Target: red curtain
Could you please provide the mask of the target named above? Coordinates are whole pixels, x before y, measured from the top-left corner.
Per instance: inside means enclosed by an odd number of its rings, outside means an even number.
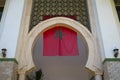
[[[59,26],[58,28],[58,26],[56,27],[51,29],[45,32],[44,31],[43,38],[44,43],[43,47],[44,45],[43,50],[43,55],[46,56],[77,56],[79,55],[78,48],[77,37],[77,33],[70,29],[63,27]]]

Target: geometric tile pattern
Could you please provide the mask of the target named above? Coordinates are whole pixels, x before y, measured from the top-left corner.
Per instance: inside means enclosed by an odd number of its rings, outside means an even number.
[[[90,30],[89,18],[88,13],[87,0],[33,0],[32,10],[31,15],[30,27],[29,31],[30,30],[36,25],[40,22],[44,20],[43,17],[47,15],[50,16],[60,16],[58,17],[65,16],[75,16],[76,19],[74,19],[84,25]]]
[[[120,61],[108,61],[110,62],[105,62],[104,67],[104,80],[120,80]]]

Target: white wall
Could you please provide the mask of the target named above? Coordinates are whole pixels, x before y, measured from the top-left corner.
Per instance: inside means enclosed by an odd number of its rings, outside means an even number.
[[[118,22],[116,19],[116,14],[114,8],[113,1],[111,0],[95,0],[96,6],[96,10],[98,14],[97,13],[98,17],[98,19],[100,26],[99,24],[100,28],[100,31],[102,36],[103,42],[103,44],[105,55],[107,58],[113,57],[113,48],[116,47],[120,49],[120,27],[119,29],[120,25],[119,27]],[[26,0],[6,0],[7,2],[6,8],[4,12],[5,15],[4,16],[2,19],[0,29],[1,30],[3,31],[0,31],[1,36],[0,39],[0,49],[5,48],[8,50],[7,53],[8,56],[6,56],[11,58],[15,56],[16,49],[18,36],[21,22],[23,10],[24,5],[25,1]]]
[[[24,7],[25,0],[6,0],[6,5],[3,16],[6,16],[2,18],[3,22],[2,20],[1,23],[0,29],[3,31],[0,31],[1,36],[0,37],[0,49],[5,48],[7,49],[7,57],[10,58],[14,58],[16,50],[18,37],[19,36],[19,32],[22,16],[22,15]]]
[[[120,33],[119,35],[120,27],[119,29],[120,25],[119,27],[118,22],[116,19],[116,15],[118,14],[115,14],[115,9],[114,4],[112,0],[95,0],[96,6],[96,11],[98,12],[96,12],[98,16],[99,25],[102,38],[102,39],[105,55],[106,58],[113,58],[113,49],[116,47],[120,49]]]

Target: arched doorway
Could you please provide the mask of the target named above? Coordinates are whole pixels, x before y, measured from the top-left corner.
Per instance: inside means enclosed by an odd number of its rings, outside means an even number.
[[[30,73],[28,77],[32,79],[32,80],[36,79],[36,72],[40,70],[42,70],[42,71],[43,76],[41,77],[45,79],[43,80],[90,80],[92,77],[92,75],[85,70],[85,66],[88,58],[88,50],[87,46],[82,37],[79,33],[67,28],[65,27],[67,26],[62,27],[56,26],[54,28],[47,30],[46,30],[41,34],[40,34],[39,38],[36,42],[33,49],[33,58],[35,65],[36,68],[35,69],[32,73]],[[59,51],[57,51],[52,48],[56,48],[54,49],[58,49],[57,48],[53,46],[57,46],[59,45],[51,45],[53,44],[55,44],[57,39],[55,38],[56,34],[55,30],[60,30],[58,29],[62,30],[63,35],[63,39],[61,40],[59,39],[61,42],[61,46],[58,47],[63,47],[64,51],[65,52],[62,52],[63,50],[60,51],[62,54],[56,53]],[[53,42],[54,43],[46,45],[50,47],[48,48],[53,49],[53,51],[52,52],[48,51],[46,51],[50,54],[44,53],[44,51],[42,50],[49,50],[49,49],[42,49],[47,47],[43,44],[47,41],[44,41],[44,35],[46,39],[46,33],[47,35],[47,39],[49,40],[48,44],[49,42]],[[78,48],[79,53],[77,55],[76,52],[77,54],[76,48]],[[50,40],[52,35],[52,40],[53,38],[55,42],[54,42],[51,40]],[[69,44],[67,44],[63,43],[62,40],[65,42]],[[67,53],[69,53],[69,55],[67,54],[67,56],[66,53]],[[66,39],[67,37],[67,40],[63,40]],[[60,42],[56,43],[59,44],[59,43]],[[76,35],[74,34],[77,33]],[[77,40],[74,39],[76,38]],[[50,35],[50,39],[49,37]],[[76,43],[75,42],[76,41],[77,41]],[[74,44],[76,44],[77,43],[77,45]],[[62,48],[58,48],[60,49]],[[66,49],[67,47],[67,51]],[[40,72],[39,74],[41,74]],[[74,43],[73,42],[74,40]],[[71,45],[73,46],[70,46]]]
[[[49,19],[40,23],[35,27],[32,30],[27,36],[25,42],[24,41],[25,45],[24,43],[25,46],[23,46],[27,48],[22,51],[25,52],[20,55],[22,56],[17,59],[21,59],[19,61],[19,71],[22,72],[22,71],[25,72],[25,73],[30,71],[34,69],[32,68],[36,68],[35,67],[32,56],[34,46],[37,41],[40,37],[40,36],[43,32],[52,28],[55,26],[59,25],[60,26],[65,26],[70,29],[74,29],[73,30],[78,32],[82,39],[86,45],[86,46],[88,49],[88,58],[86,63],[85,66],[88,70],[94,74],[98,73],[102,74],[101,73],[99,65],[100,63],[98,62],[100,61],[95,59],[99,56],[96,55],[96,49],[94,39],[91,33],[81,24],[71,19],[62,17],[58,17],[50,19]],[[21,80],[22,80],[23,76],[23,73],[21,76]],[[24,54],[25,53],[27,54]]]

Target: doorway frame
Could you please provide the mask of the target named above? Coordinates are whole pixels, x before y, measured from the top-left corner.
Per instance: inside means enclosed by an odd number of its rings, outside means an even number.
[[[93,12],[92,13],[91,9],[93,10],[93,8],[91,6],[93,2],[91,1],[93,0],[87,0],[89,4],[88,5],[90,9],[89,11],[91,23],[91,27],[92,33],[84,26],[78,22],[74,20],[68,18],[62,17],[58,17],[49,19],[41,22],[37,25],[29,32],[29,22],[31,14],[32,4],[32,0],[26,0],[25,4],[27,5],[24,7],[23,20],[21,25],[19,39],[17,49],[16,56],[15,56],[19,64],[18,65],[18,73],[23,77],[24,77],[26,73],[31,72],[35,67],[32,57],[32,53],[33,47],[39,37],[39,36],[42,32],[51,28],[54,26],[58,25],[62,25],[66,26],[71,29],[76,30],[78,33],[79,31],[80,36],[82,36],[85,42],[87,47],[88,47],[88,59],[85,68],[94,75],[99,74],[103,75],[102,74],[102,68],[101,66],[102,64],[100,59],[101,55],[97,53],[100,53],[98,47],[100,45],[96,44],[98,43],[98,40],[96,38],[97,33],[96,31],[95,16],[93,16]],[[24,80],[22,77],[20,80]]]

